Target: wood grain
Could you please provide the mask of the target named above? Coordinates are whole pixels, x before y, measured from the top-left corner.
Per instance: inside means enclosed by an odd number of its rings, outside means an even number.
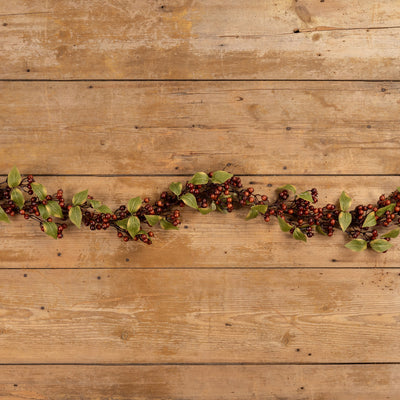
[[[250,397],[256,400],[272,400],[283,399],[290,400],[307,399],[330,400],[372,400],[381,399],[396,400],[400,391],[400,367],[396,365],[296,365],[212,366],[208,365],[196,366],[64,366],[22,366],[0,366],[0,399],[27,400],[60,399],[100,399],[111,398],[117,400],[167,399],[174,400],[242,400]]]
[[[256,0],[244,6],[242,1],[232,0],[227,8],[224,0],[209,0],[198,2],[191,0],[161,1],[98,0],[88,3],[77,0],[17,1],[0,3],[0,30],[3,46],[0,56],[0,78],[9,79],[273,79],[398,79],[400,8],[399,0],[367,0],[354,4],[343,0],[329,1],[310,0],[269,2]]]
[[[370,251],[355,253],[343,247],[349,239],[339,230],[332,238],[317,235],[305,243],[293,240],[280,230],[275,219],[267,225],[261,218],[245,222],[246,211],[242,210],[228,215],[219,214],[201,215],[193,210],[185,209],[182,215],[183,222],[179,231],[164,231],[159,228],[151,228],[155,233],[154,243],[150,246],[135,242],[125,243],[118,239],[114,230],[92,232],[85,227],[80,230],[70,226],[62,240],[55,240],[42,233],[37,225],[20,217],[14,218],[12,224],[0,224],[0,268],[34,268],[47,267],[56,268],[105,267],[210,268],[231,268],[342,267],[397,267],[400,254],[400,246],[397,240],[393,240],[394,247],[386,254],[380,254]],[[346,190],[354,200],[352,205],[377,201],[381,193],[391,193],[399,184],[399,179],[395,177],[281,177],[244,177],[243,183],[254,187],[257,193],[264,193],[274,198],[276,188],[287,183],[293,184],[301,191],[316,187],[319,191],[319,204],[336,203],[342,190]],[[95,198],[114,208],[127,203],[130,198],[137,196],[154,198],[174,181],[186,181],[189,177],[170,176],[172,177],[42,177],[37,179],[53,194],[59,187],[64,189],[66,198],[71,199],[73,194],[87,188]]]
[[[400,344],[398,340],[400,329],[400,270],[225,270],[91,270],[0,270],[1,311],[0,316],[0,358],[3,363],[271,363],[400,362]]]
[[[400,101],[400,83],[330,82],[198,82],[194,84],[190,82],[0,82],[0,172],[6,174],[14,163],[25,173],[60,174],[160,174],[193,173],[199,170],[216,170],[230,163],[230,170],[240,174],[398,174],[400,170],[399,151],[399,122],[397,117]]]

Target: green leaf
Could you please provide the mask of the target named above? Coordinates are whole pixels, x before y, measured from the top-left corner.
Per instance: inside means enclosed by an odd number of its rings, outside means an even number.
[[[121,220],[116,221],[116,224],[123,229],[127,230],[127,226],[128,220],[130,218],[126,218]]]
[[[376,211],[376,215],[379,217],[380,217],[385,214],[388,209],[391,212],[393,212],[396,205],[395,203],[392,203],[384,207],[380,208]]]
[[[101,202],[96,200],[90,200],[90,204],[92,208],[97,209],[101,206]]]
[[[0,205],[0,221],[8,223],[10,223],[9,217],[8,216],[5,212],[3,208]]]
[[[215,211],[217,209],[216,205],[214,201],[211,202],[211,207],[212,211]]]
[[[254,208],[251,208],[248,213],[245,219],[248,220],[256,218],[258,215],[258,211],[253,209]]]
[[[341,211],[348,211],[352,203],[352,201],[351,197],[349,197],[347,193],[343,191],[339,199],[340,207]]]
[[[7,181],[8,185],[10,188],[14,188],[18,186],[21,182],[21,176],[16,166],[14,166],[11,170],[8,175]]]
[[[294,194],[296,194],[296,189],[293,185],[289,184],[287,184],[285,185],[280,187],[275,190],[279,190],[278,191],[286,190],[290,191]]]
[[[79,229],[81,227],[82,215],[82,214],[81,210],[79,206],[73,206],[69,211],[69,217],[72,223],[76,225]]]
[[[168,230],[173,230],[171,229],[178,230],[178,227],[175,226],[169,222],[164,218],[163,217],[160,221],[160,225],[163,229]]]
[[[49,219],[50,214],[48,209],[44,205],[40,204],[39,206],[38,204],[38,209],[41,216],[45,221],[48,217]]]
[[[252,206],[249,212],[246,217],[246,220],[252,219],[257,217],[259,213],[260,214],[265,214],[268,208],[268,205],[254,205],[256,206]]]
[[[400,229],[394,229],[390,231],[383,235],[381,235],[381,238],[394,238],[398,237],[399,233],[400,233]]]
[[[112,210],[107,206],[106,205],[102,205],[96,210],[99,212],[105,214],[112,214]]]
[[[145,217],[150,226],[153,226],[159,223],[162,218],[161,216],[157,215],[145,215]]]
[[[57,239],[58,231],[57,225],[55,223],[51,222],[43,222],[44,232],[55,239]]]
[[[233,174],[231,174],[225,171],[214,171],[211,179],[213,183],[223,184],[224,183],[229,179],[233,178]]]
[[[38,198],[38,199],[42,201],[46,198],[47,194],[47,191],[45,187],[41,184],[34,182],[30,184],[32,185],[31,186],[33,191]]]
[[[352,221],[352,217],[350,213],[345,211],[341,211],[339,215],[339,223],[343,232],[345,232],[347,228],[348,228]]]
[[[365,240],[361,239],[355,239],[345,244],[345,247],[353,251],[359,252],[365,250],[367,247],[367,243]]]
[[[195,196],[191,193],[187,193],[180,198],[187,206],[188,206],[195,209],[198,209],[197,202]]]
[[[308,191],[306,191],[298,195],[298,197],[311,203],[313,203],[313,199],[311,193]]]
[[[377,239],[370,242],[370,244],[371,248],[375,251],[381,253],[386,251],[392,247],[392,244],[387,241],[383,239]]]
[[[14,188],[11,192],[11,199],[21,210],[23,207],[25,202],[24,197],[22,193],[18,188]]]
[[[180,182],[172,182],[169,187],[170,190],[178,197],[179,197],[182,191],[182,183]]]
[[[207,184],[209,180],[209,178],[207,174],[203,172],[199,172],[195,173],[189,182],[195,185],[200,185]]]
[[[128,219],[127,224],[127,230],[133,239],[140,230],[140,221],[138,217],[134,216],[130,216]]]
[[[307,238],[305,234],[298,228],[295,228],[293,235],[294,239],[299,240],[306,242],[307,242]]]
[[[88,194],[88,190],[86,190],[75,194],[73,197],[72,201],[74,206],[80,205],[84,203],[87,199]]]
[[[201,214],[205,215],[213,211],[211,208],[198,208],[198,210]]]
[[[128,209],[131,214],[133,214],[137,212],[141,206],[142,204],[142,200],[140,197],[136,197],[131,199],[130,199],[128,203]]]
[[[363,228],[367,227],[371,227],[376,225],[375,213],[373,212],[372,212],[368,214],[362,226]]]
[[[54,201],[48,201],[46,207],[47,210],[50,215],[53,216],[60,218],[63,218],[63,213],[61,208],[58,202]]]
[[[317,225],[316,227],[316,231],[320,234],[326,236],[327,236],[327,233],[323,230],[321,226]]]
[[[279,225],[281,229],[283,232],[287,232],[291,230],[292,228],[293,227],[289,224],[279,216],[277,217],[278,219]]]

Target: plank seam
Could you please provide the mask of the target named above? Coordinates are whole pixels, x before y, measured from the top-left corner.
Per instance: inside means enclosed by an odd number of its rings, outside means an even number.
[[[358,365],[400,365],[400,361],[398,362],[310,362],[312,363],[304,362],[260,362],[262,363],[254,362],[235,362],[231,363],[227,362],[194,363],[186,362],[178,363],[180,362],[172,363],[174,362],[166,363],[0,363],[0,366],[108,366],[112,367],[129,366],[274,366],[285,365],[283,366],[295,365],[324,366],[339,365],[337,366]]]
[[[0,82],[59,82],[63,83],[70,82],[351,82],[380,83],[384,82],[391,83],[396,83],[400,82],[400,79],[278,79],[280,78],[272,79],[133,79],[106,79],[96,78],[74,79],[40,79],[42,78],[34,79],[14,79],[0,78]]]

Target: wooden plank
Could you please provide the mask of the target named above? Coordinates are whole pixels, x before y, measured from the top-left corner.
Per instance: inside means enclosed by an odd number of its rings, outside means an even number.
[[[18,0],[11,2],[3,2],[0,6],[0,24],[3,47],[0,56],[0,78],[13,79],[225,79],[398,79],[400,0],[366,0],[354,6],[351,2],[310,0],[268,2],[257,0],[244,4],[241,0],[232,0],[227,8],[225,0],[208,0],[204,1],[182,0],[172,2],[140,0],[136,1],[120,0],[97,1],[95,5],[77,0],[59,1]]]
[[[186,210],[181,214],[183,222],[179,231],[164,231],[159,228],[152,228],[156,236],[151,246],[135,242],[123,243],[114,230],[92,232],[86,227],[79,230],[73,226],[66,230],[64,238],[56,241],[43,234],[36,223],[25,221],[22,217],[14,218],[12,225],[0,223],[0,268],[73,267],[138,267],[183,268],[190,267],[207,268],[278,267],[397,267],[400,254],[400,246],[397,240],[393,240],[394,247],[386,254],[380,254],[370,251],[355,253],[343,247],[349,239],[339,231],[331,238],[316,235],[306,243],[293,240],[285,233],[281,232],[275,219],[267,225],[261,218],[245,222],[246,210],[240,210],[227,216],[217,213],[202,215],[193,210]],[[282,177],[249,177],[242,179],[245,185],[252,183],[257,193],[265,193],[274,199],[276,188],[287,183],[293,184],[301,191],[315,187],[319,189],[319,204],[325,204],[337,201],[343,189],[354,199],[353,206],[376,201],[382,193],[391,193],[399,184],[397,177]],[[38,181],[43,183],[52,194],[59,188],[64,188],[66,198],[71,199],[73,194],[87,188],[92,195],[114,209],[136,195],[154,199],[174,181],[185,181],[189,177],[161,177],[40,177]]]
[[[72,83],[52,82],[1,82],[0,87],[0,173],[5,174],[15,162],[23,172],[50,174],[163,174],[190,173],[205,169],[220,169],[229,163],[237,174],[397,174],[400,169],[398,140],[399,128],[397,117],[400,100],[400,83],[330,82],[76,82]]]
[[[387,399],[396,400],[400,391],[400,365],[306,365],[228,366],[224,365],[214,366],[159,366],[56,366],[0,366],[0,398],[10,398],[17,400],[65,399],[68,393],[68,398],[91,399],[111,398],[121,400],[144,399],[197,400],[241,400],[245,398],[268,400],[298,400],[299,398],[325,400],[366,400]]]
[[[13,270],[0,271],[1,314],[0,357],[3,363],[272,363],[280,362],[309,363],[319,362],[330,363],[400,362],[400,344],[398,340],[400,329],[400,270],[217,270],[95,270],[40,270],[27,271]]]

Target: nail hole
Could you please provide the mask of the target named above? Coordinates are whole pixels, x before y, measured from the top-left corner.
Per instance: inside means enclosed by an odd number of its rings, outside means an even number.
[[[128,258],[127,257],[125,261],[128,262],[131,260]]]
[[[27,277],[28,275],[26,273],[22,276]]]
[[[97,279],[100,280],[101,278],[101,276],[98,276]]]
[[[289,126],[285,128],[287,129],[285,130],[290,131],[291,129],[291,127]]]
[[[300,352],[300,349],[298,348],[297,347],[296,352]]]
[[[295,29],[294,28],[293,33],[298,33],[301,31],[299,29]]]
[[[57,255],[59,257],[63,254],[60,252],[58,252]]]
[[[26,72],[30,72],[30,69],[27,69]]]
[[[337,262],[337,260],[335,259],[330,260],[333,262]]]
[[[383,92],[386,92],[386,88],[381,88],[382,93]]]
[[[40,307],[42,311],[43,310],[46,308],[43,306]]]
[[[92,89],[94,87],[91,85],[87,88]]]
[[[371,125],[367,125],[367,128],[370,129],[371,129]]]
[[[3,23],[3,26],[8,26],[8,23]]]
[[[287,168],[287,166],[283,166],[283,170],[286,170]]]

